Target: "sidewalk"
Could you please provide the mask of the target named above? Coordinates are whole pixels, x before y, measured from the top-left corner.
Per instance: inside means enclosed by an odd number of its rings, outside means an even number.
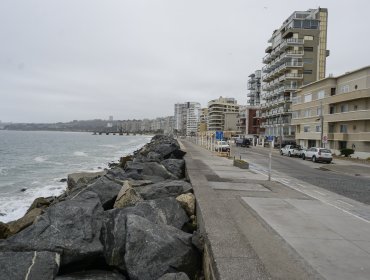
[[[338,196],[328,192],[321,192],[325,199],[311,195],[316,190],[312,186],[294,181],[294,186],[288,187],[281,182],[267,181],[265,176],[251,170],[243,170],[232,166],[232,160],[216,156],[205,149],[187,141],[182,141],[183,148],[188,153],[185,157],[188,175],[192,183],[197,200],[197,215],[200,229],[205,238],[205,253],[209,258],[205,265],[206,274],[212,279],[353,279],[369,279],[370,271],[370,206],[360,204],[350,205],[360,209],[363,215],[360,217],[332,202],[331,198],[338,202]],[[342,203],[348,202],[344,197]]]

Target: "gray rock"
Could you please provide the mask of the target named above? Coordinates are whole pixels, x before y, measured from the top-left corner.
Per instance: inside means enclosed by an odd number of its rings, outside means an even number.
[[[180,229],[188,220],[188,218],[185,212],[174,198],[162,198],[164,199],[151,200],[139,202],[133,207],[126,207],[128,208],[109,210],[104,213],[105,217],[102,231],[101,240],[104,247],[104,254],[107,264],[118,268],[121,270],[125,270],[124,258],[126,242],[126,215],[131,214],[145,218],[151,222],[158,224],[164,224],[173,226]]]
[[[113,205],[119,192],[120,191],[122,186],[119,184],[115,182],[110,180],[104,176],[99,178],[94,182],[81,190],[82,189],[77,189],[70,193],[68,199],[77,197],[83,193],[86,192],[91,192],[89,191],[96,193],[99,197],[103,207],[105,210],[114,208],[113,207]]]
[[[142,180],[143,178],[143,176],[141,175],[135,170],[128,172],[127,172],[123,169],[119,167],[116,168],[114,168],[107,171],[106,177],[110,179],[111,180],[125,180],[129,179],[138,180]]]
[[[125,211],[118,211],[123,209],[118,209],[105,212],[104,215],[105,216],[101,234],[101,242],[104,246],[103,253],[107,264],[111,266],[115,267],[123,271],[126,269],[124,259],[125,250],[126,242],[126,219],[127,217]]]
[[[193,193],[185,193],[187,194],[182,194],[177,197],[176,198],[176,199],[187,213],[189,217],[195,214],[195,197]]]
[[[179,229],[181,229],[185,223],[189,222],[189,219],[185,212],[179,203],[172,197],[167,197],[153,200],[149,200],[138,202],[135,206],[122,209],[116,209],[108,211],[115,217],[118,215],[132,214],[140,216],[149,220],[154,223],[160,223],[173,226]]]
[[[179,179],[180,179],[184,178],[185,174],[185,161],[182,159],[167,159],[162,161],[161,162],[161,163],[167,170],[173,174]]]
[[[192,279],[199,268],[200,258],[198,253],[191,243],[191,235],[183,232],[171,226],[160,224],[156,224],[152,223],[146,219],[135,215],[127,215],[126,227],[126,244],[125,261],[127,272],[131,280],[150,280],[159,278],[166,273],[175,272],[185,272]]]
[[[30,280],[49,279],[54,279],[58,271],[60,262],[60,255],[54,252],[40,251],[32,251],[28,252],[0,252],[0,279],[7,280],[20,280],[26,279]]]
[[[113,208],[123,208],[134,205],[138,202],[143,200],[143,199],[140,194],[138,194],[136,190],[132,188],[129,182],[130,181],[124,181],[123,185],[119,193],[118,194],[115,202]]]
[[[77,272],[69,274],[58,276],[54,279],[59,280],[126,280],[125,276],[119,273],[110,271],[96,270],[88,270],[90,271],[85,271]]]
[[[190,280],[188,276],[185,273],[181,272],[179,273],[169,273],[165,274],[161,277],[156,280]]]
[[[190,183],[180,180],[168,180],[161,182],[144,186],[136,187],[135,190],[146,200],[161,198],[168,197],[176,197],[182,194],[190,192],[193,189]]]
[[[91,183],[96,179],[106,174],[105,170],[97,172],[81,172],[69,174],[67,180],[67,192],[72,191],[73,189],[82,187],[86,186]]]
[[[135,171],[144,176],[156,176],[161,177],[165,179],[177,179],[176,176],[171,173],[161,164],[157,162],[127,162],[125,168],[126,172],[130,172]]]
[[[99,240],[103,216],[103,209],[100,200],[96,194],[92,192],[85,192],[74,198],[56,204],[47,208],[45,213],[39,218],[37,222],[15,235],[7,239],[0,244],[0,251],[51,251],[61,253],[61,263],[63,265],[83,260],[87,263],[94,260],[99,256],[102,255],[103,247]]]

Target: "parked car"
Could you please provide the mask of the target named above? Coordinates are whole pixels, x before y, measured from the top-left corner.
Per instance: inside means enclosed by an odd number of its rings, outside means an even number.
[[[332,159],[332,153],[330,149],[316,147],[312,147],[303,152],[302,157],[303,160],[307,159],[311,159],[313,162],[317,162],[322,161],[322,162],[331,163]]]
[[[236,142],[236,146],[247,147],[247,149],[250,145],[251,144],[249,139],[238,138],[237,140],[236,138],[235,144]]]
[[[286,155],[290,157],[295,156],[301,157],[304,151],[301,146],[297,145],[287,145],[280,149],[280,154],[282,155]]]
[[[227,141],[216,141],[215,146],[215,151],[229,152],[230,150],[230,146]]]

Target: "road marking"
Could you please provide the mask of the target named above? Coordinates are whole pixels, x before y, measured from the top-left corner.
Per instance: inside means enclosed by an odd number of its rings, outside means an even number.
[[[350,207],[354,207],[355,206],[351,204],[341,200],[337,199],[337,201],[343,204],[350,206]]]
[[[295,184],[303,188],[307,188],[308,187],[299,183],[297,183]]]
[[[324,196],[328,195],[326,194],[316,190],[312,190],[315,192],[320,194]]]

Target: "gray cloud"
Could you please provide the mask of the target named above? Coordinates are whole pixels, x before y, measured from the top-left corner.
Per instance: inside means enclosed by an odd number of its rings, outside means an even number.
[[[249,74],[262,66],[262,60],[269,36],[294,10],[304,10],[320,6],[329,8],[328,48],[332,51],[327,61],[327,72],[337,75],[369,64],[367,26],[365,22],[370,5],[367,0],[359,0],[351,7],[345,2],[325,0],[321,1],[271,0],[254,1],[238,0],[225,1],[217,0],[180,0],[136,1],[124,0],[110,1],[87,0],[83,1],[69,0],[58,1],[44,0],[3,0],[0,4],[0,36],[1,40],[0,65],[0,120],[22,122],[52,122],[79,119],[106,118],[112,114],[116,119],[151,118],[173,114],[173,103],[198,100],[204,107],[209,100],[222,96],[234,97],[242,104],[246,104],[246,85]]]

